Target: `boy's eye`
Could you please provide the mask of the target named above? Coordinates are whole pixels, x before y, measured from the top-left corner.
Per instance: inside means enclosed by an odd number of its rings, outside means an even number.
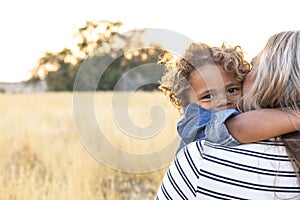
[[[202,99],[208,99],[212,98],[212,95],[210,94],[203,96]]]
[[[230,88],[228,91],[229,93],[233,93],[238,91],[238,88]]]

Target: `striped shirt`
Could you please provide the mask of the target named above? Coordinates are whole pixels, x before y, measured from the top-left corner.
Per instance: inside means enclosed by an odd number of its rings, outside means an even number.
[[[286,152],[285,147],[282,143],[276,143],[272,140],[230,147],[220,145],[198,140],[189,144],[178,153],[165,175],[157,193],[156,200],[171,199],[175,200],[186,199],[219,199],[226,200],[247,199],[264,200],[293,198],[291,199],[300,199],[300,188],[297,182],[295,173]]]

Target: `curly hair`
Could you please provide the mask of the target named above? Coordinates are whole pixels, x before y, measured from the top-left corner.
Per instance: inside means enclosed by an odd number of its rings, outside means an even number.
[[[160,83],[159,88],[167,97],[174,107],[178,109],[181,114],[183,109],[188,105],[189,101],[188,94],[190,90],[190,85],[189,80],[191,72],[197,68],[201,67],[205,65],[218,65],[223,66],[224,70],[225,71],[233,74],[238,81],[242,81],[246,75],[250,70],[250,64],[244,60],[244,55],[242,50],[240,46],[232,47],[224,43],[219,47],[211,47],[206,44],[202,43],[192,43],[185,51],[182,57],[177,58],[170,54],[166,54],[160,61],[160,63],[165,65],[166,69],[166,72],[161,79]]]

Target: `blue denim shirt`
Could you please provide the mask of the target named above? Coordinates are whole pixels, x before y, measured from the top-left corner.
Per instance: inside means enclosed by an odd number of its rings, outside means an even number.
[[[181,141],[177,152],[183,147],[193,141],[200,140],[207,140],[211,142],[220,144],[228,146],[235,146],[241,144],[232,137],[224,123],[228,118],[233,117],[241,113],[235,109],[230,109],[219,111],[207,110],[202,108],[196,104],[189,104],[185,109],[184,114],[184,118],[180,120],[177,124],[177,130],[182,140]]]

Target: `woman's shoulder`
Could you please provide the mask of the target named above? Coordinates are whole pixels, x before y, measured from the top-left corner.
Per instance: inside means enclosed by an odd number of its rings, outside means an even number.
[[[269,140],[247,144],[244,144],[232,147],[233,146],[226,146],[209,142],[202,140],[198,140],[187,145],[180,151],[176,154],[176,159],[187,164],[195,167],[201,169],[211,165],[212,164],[216,167],[220,168],[219,164],[223,165],[235,167],[233,166],[248,166],[257,167],[258,165],[263,166],[266,168],[275,168],[271,165],[277,166],[284,167],[288,168],[293,171],[290,161],[283,143],[273,140]]]
[[[251,162],[256,159],[265,160],[285,161],[289,161],[284,144],[274,139],[267,140],[248,144],[243,144],[236,146],[226,146],[209,142],[204,140],[200,140],[193,142],[188,145],[180,152],[179,152],[177,156],[187,155],[192,158],[201,160],[202,159],[208,159],[208,157],[212,157],[216,158],[220,157],[229,160],[246,160],[250,159]]]
[[[244,196],[252,195],[254,199],[269,199],[274,196],[274,189],[275,179],[277,185],[275,189],[285,195],[289,194],[299,194],[299,188],[293,168],[285,150],[285,146],[281,143],[274,140],[269,140],[248,144],[244,144],[232,147],[198,140],[189,144],[182,149],[177,155],[172,166],[172,176],[176,177],[171,180],[184,180],[183,184],[189,183],[187,187],[192,189],[201,200],[211,195],[216,195],[216,191],[223,197],[228,197],[230,200],[234,196],[240,199]]]
[[[213,151],[215,152],[219,152],[219,150],[223,154],[227,152],[230,154],[237,154],[241,155],[246,156],[264,155],[266,157],[268,156],[273,157],[282,156],[286,157],[287,155],[285,148],[285,145],[281,142],[277,141],[274,139],[268,139],[270,140],[261,141],[247,144],[243,144],[235,146],[226,146],[213,143],[206,141],[198,141],[196,142],[200,144],[195,144],[193,145],[201,146],[200,150],[207,154]]]
[[[240,195],[254,195],[253,199],[268,199],[274,195],[274,184],[276,179],[278,187],[275,188],[283,194],[291,193],[292,196],[299,193],[299,187],[296,181],[296,177],[283,143],[272,140],[263,141],[249,144],[244,144],[236,146],[225,146],[208,142],[203,140],[191,143],[185,147],[180,158],[179,164],[185,163],[184,169],[189,169],[189,173],[194,173],[198,179],[196,187],[200,197],[207,196],[203,194],[215,195],[215,191],[218,191],[221,196],[225,196],[232,197],[232,196],[241,197]]]

